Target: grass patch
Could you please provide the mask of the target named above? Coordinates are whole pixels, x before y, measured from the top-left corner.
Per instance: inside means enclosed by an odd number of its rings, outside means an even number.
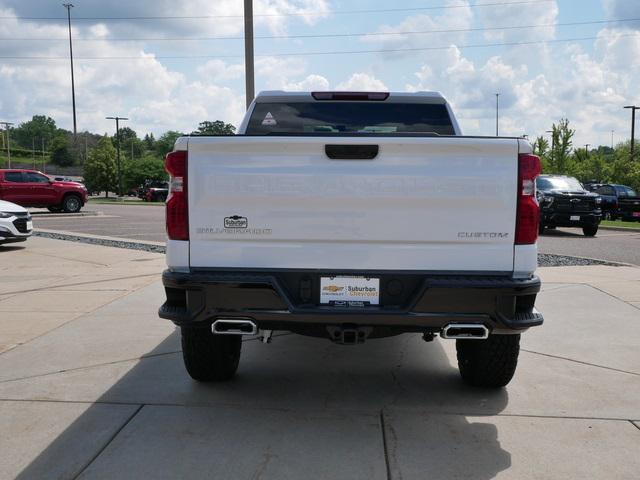
[[[601,222],[601,226],[618,227],[623,228],[627,228],[635,230],[640,230],[640,222],[613,221],[609,220],[604,220]]]

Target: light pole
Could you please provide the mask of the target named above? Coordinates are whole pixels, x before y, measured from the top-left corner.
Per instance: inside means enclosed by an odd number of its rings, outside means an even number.
[[[631,109],[632,111],[631,133],[630,156],[632,162],[634,159],[634,147],[635,139],[634,141],[635,133],[635,111],[640,108],[640,107],[636,106],[626,106],[623,108],[627,109]]]
[[[611,148],[613,151],[614,147],[614,130],[611,130]]]
[[[117,164],[118,186],[118,196],[122,196],[122,180],[121,171],[120,148],[119,122],[119,120],[129,120],[125,117],[113,116],[115,117],[104,117],[107,119],[111,119],[115,120],[116,124],[116,132],[117,154]]]
[[[499,134],[499,99],[500,93],[497,93],[495,94],[496,98],[496,138]]]
[[[75,140],[77,133],[76,110],[75,96],[74,73],[73,58],[72,41],[72,37],[70,15],[70,9],[74,7],[74,5],[70,3],[66,3],[62,5],[67,9],[68,19],[69,46],[70,52],[71,79],[72,93],[73,122],[74,140]]]
[[[7,150],[8,164],[8,168],[11,168],[11,160],[10,139],[10,132],[9,127],[14,124],[13,123],[7,122],[0,122],[0,125],[4,125],[5,127],[6,132]]]
[[[551,139],[551,148],[550,159],[552,167],[554,165],[555,147],[555,139],[554,130],[547,130],[549,131],[545,131],[545,133],[550,133],[552,138]]]
[[[254,56],[253,23],[253,0],[244,0],[244,26],[245,48],[245,85],[246,107],[248,109],[255,96],[254,71]]]
[[[592,144],[585,144],[585,147],[586,157],[588,157],[589,151],[589,146]]]

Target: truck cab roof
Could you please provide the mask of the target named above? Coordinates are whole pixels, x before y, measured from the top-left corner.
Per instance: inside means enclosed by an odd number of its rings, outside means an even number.
[[[260,91],[255,99],[255,103],[280,102],[301,102],[355,100],[370,101],[385,101],[391,103],[414,103],[443,104],[447,103],[446,99],[440,92],[430,91],[408,92],[390,92],[374,91],[370,92],[358,91],[329,91],[307,92],[291,92],[279,90]]]

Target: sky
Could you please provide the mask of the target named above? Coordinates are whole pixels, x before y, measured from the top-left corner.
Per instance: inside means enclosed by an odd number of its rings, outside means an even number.
[[[630,113],[623,105],[640,105],[640,0],[407,0],[403,2],[352,0],[254,0],[256,90],[327,90],[440,91],[451,103],[465,135],[493,135],[495,131],[495,93],[499,93],[500,135],[545,135],[560,118],[568,118],[576,132],[574,146],[610,144],[612,130],[615,143],[630,138]],[[238,125],[245,111],[243,17],[243,0],[130,0],[76,0],[71,8],[78,130],[113,134],[114,122],[103,117],[118,115],[131,119],[123,124],[139,132],[160,134],[168,130],[191,132],[204,120],[221,120]],[[19,124],[38,114],[52,116],[61,128],[72,129],[71,88],[66,10],[58,0],[0,0],[0,120]]]

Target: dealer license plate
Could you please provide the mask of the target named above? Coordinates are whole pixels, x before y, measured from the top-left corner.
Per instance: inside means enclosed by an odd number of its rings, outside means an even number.
[[[321,277],[320,288],[320,303],[338,306],[378,305],[380,293],[380,279],[354,276],[337,276],[335,277]]]
[[[574,215],[570,216],[570,221],[580,221],[580,216],[572,216]]]
[[[27,220],[26,225],[27,230],[31,230],[33,229],[33,225],[32,221],[28,221]]]
[[[640,217],[640,212],[633,212],[632,216],[635,217]]]

